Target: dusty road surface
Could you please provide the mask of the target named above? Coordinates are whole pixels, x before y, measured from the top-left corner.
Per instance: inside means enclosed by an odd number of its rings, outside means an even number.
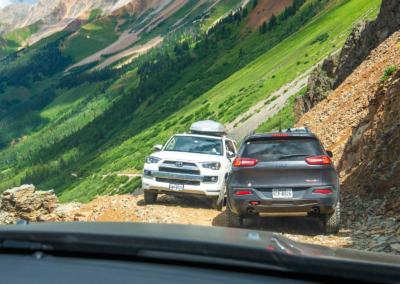
[[[161,195],[155,205],[145,205],[143,199],[143,195],[136,196],[132,195],[112,196],[99,197],[88,204],[83,205],[79,210],[73,213],[76,217],[77,221],[98,221],[131,222],[167,223],[227,227],[225,211],[225,208],[221,211],[211,209],[211,199],[193,198],[188,197],[182,198],[177,198],[173,196]],[[261,230],[277,232],[291,239],[302,242],[317,244],[321,244],[336,247],[350,247],[354,244],[350,237],[351,233],[347,230],[342,230],[339,234],[330,236],[322,236],[321,226],[318,221],[307,218],[303,218],[282,217],[280,218],[265,218],[258,220],[245,220],[244,225],[246,229]]]

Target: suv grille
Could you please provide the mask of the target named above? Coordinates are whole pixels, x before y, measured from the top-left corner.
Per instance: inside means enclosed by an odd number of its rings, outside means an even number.
[[[178,184],[190,185],[199,186],[200,184],[200,182],[198,181],[194,181],[182,180],[176,179],[160,178],[156,178],[156,181],[159,182],[169,183]]]
[[[165,172],[180,173],[187,174],[200,175],[200,171],[198,170],[187,170],[178,168],[174,168],[160,167],[159,170]]]
[[[200,170],[196,165],[195,163],[181,162],[182,164],[179,166],[176,165],[178,161],[164,161],[159,168],[159,170],[164,172],[179,173],[185,174],[200,175]]]
[[[195,163],[193,163],[183,162],[183,166],[186,166],[197,167]],[[163,165],[164,164],[170,164],[175,165],[177,161],[164,161]]]

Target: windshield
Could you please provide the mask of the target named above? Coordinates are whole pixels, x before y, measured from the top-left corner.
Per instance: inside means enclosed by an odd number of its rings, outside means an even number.
[[[68,222],[91,222],[88,231],[95,222],[116,222],[122,226],[144,223],[165,228],[174,224],[187,225],[178,230],[183,238],[198,235],[192,227],[204,226],[219,230],[238,245],[252,239],[264,251],[270,245],[247,236],[250,231],[266,239],[270,232],[280,235],[271,246],[278,246],[281,237],[296,242],[325,246],[322,253],[334,257],[342,254],[330,251],[332,247],[367,253],[365,260],[371,260],[370,253],[400,258],[400,0],[92,0],[0,0],[0,250],[4,249],[1,228],[11,227],[19,221],[44,222],[49,226],[60,226]],[[316,252],[301,252],[285,247],[269,251],[320,257]],[[184,249],[190,250],[197,244],[188,240]],[[208,241],[216,241],[211,233]]]
[[[264,140],[259,140],[251,141],[247,142],[244,148],[242,156],[244,158],[249,158],[256,159],[260,161],[265,162],[283,160],[283,159],[287,161],[294,160],[304,160],[305,157],[310,156],[318,156],[323,154],[323,150],[315,139],[287,139],[283,140],[271,139],[266,139]]]
[[[222,151],[222,140],[220,139],[207,138],[191,136],[174,136],[169,142],[166,146],[164,150],[167,151],[171,151],[188,152],[204,154],[216,155],[221,156],[223,152]]]

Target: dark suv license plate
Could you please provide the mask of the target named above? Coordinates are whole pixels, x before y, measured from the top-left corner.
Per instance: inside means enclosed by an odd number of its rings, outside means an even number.
[[[293,196],[292,188],[281,188],[275,189],[277,188],[273,189],[272,190],[272,197],[275,198],[292,198]]]

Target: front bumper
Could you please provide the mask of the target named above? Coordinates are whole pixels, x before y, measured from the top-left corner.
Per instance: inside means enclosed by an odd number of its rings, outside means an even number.
[[[249,215],[248,210],[252,209],[254,215],[261,213],[300,213],[305,212],[309,213],[313,212],[315,208],[318,208],[319,213],[329,213],[334,210],[338,200],[338,195],[336,190],[332,187],[325,186],[324,189],[330,188],[332,192],[331,194],[313,194],[312,191],[318,188],[310,188],[306,194],[300,198],[267,198],[254,189],[245,188],[236,188],[228,192],[229,205],[232,211],[240,215]],[[232,194],[238,190],[252,191],[254,194],[240,196]],[[258,204],[251,204],[251,202],[258,202]]]
[[[179,195],[183,196],[186,195],[194,196],[211,197],[219,196],[221,188],[224,189],[224,176],[220,177],[221,173],[216,174],[214,171],[213,175],[218,176],[218,182],[203,182],[205,175],[196,175],[176,173],[157,171],[152,171],[152,176],[142,175],[142,185],[143,189],[156,193],[164,194]],[[170,183],[183,184],[183,191],[173,191],[169,190]],[[157,179],[164,180],[163,182],[157,181]]]

